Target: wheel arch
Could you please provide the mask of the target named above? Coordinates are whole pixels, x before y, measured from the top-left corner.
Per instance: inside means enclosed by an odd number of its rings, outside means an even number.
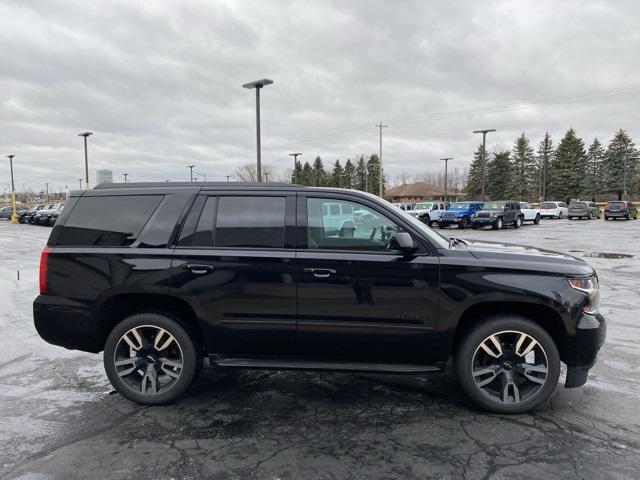
[[[455,355],[458,347],[466,334],[488,317],[508,314],[520,316],[528,319],[539,325],[549,333],[557,347],[561,358],[564,362],[565,356],[566,333],[562,317],[553,308],[544,305],[512,301],[490,301],[471,305],[462,313],[456,326],[451,345],[451,354]]]
[[[101,306],[98,315],[98,344],[103,347],[109,334],[115,326],[129,316],[139,313],[150,312],[168,315],[188,330],[200,347],[204,348],[203,336],[195,312],[187,302],[180,298],[168,295],[151,293],[129,293],[125,294],[118,294],[108,298]]]

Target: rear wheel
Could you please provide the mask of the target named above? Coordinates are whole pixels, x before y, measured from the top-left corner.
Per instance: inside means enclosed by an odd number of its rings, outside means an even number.
[[[559,219],[563,218],[563,213],[560,211],[558,215],[558,219]]]
[[[520,228],[520,227],[522,224],[522,218],[520,216],[516,216],[516,219],[514,221],[514,228]]]
[[[533,223],[536,225],[538,225],[539,224],[541,220],[541,217],[538,213],[535,218]]]
[[[549,334],[541,327],[531,320],[518,316],[507,315],[494,317],[480,324],[468,333],[458,348],[455,359],[456,370],[461,386],[465,392],[477,405],[486,410],[498,413],[522,413],[537,407],[551,396],[557,385],[560,372],[560,360],[557,348]]]
[[[125,397],[139,404],[156,405],[171,403],[184,393],[193,381],[201,360],[196,348],[196,343],[188,332],[176,321],[166,316],[155,313],[141,313],[126,318],[112,330],[106,341],[103,358],[107,376],[116,390]]]

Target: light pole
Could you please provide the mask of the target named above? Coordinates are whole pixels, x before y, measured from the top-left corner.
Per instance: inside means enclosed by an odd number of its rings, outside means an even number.
[[[444,158],[440,160],[445,162],[445,167],[444,186],[444,202],[446,202],[447,193],[448,179],[448,161],[454,159],[451,157],[447,157],[449,158]]]
[[[46,189],[46,199],[48,203],[49,200],[49,183],[47,183],[49,182],[45,183]]]
[[[495,129],[486,129],[482,130],[475,130],[472,132],[476,134],[481,132],[483,136],[482,151],[482,172],[481,179],[482,177],[481,184],[482,182],[481,189],[482,201],[486,200],[485,192],[486,164],[486,134],[490,132],[495,132]]]
[[[194,181],[193,172],[193,168],[197,165],[187,165],[187,169],[188,167],[190,170],[190,181],[192,182]]]
[[[228,182],[230,182],[230,179],[231,175],[226,175],[227,181]]]
[[[82,136],[84,139],[84,145],[85,167],[85,187],[88,191],[89,187],[89,174],[88,163],[87,142],[87,138],[93,134],[94,133],[86,131],[88,132],[79,133],[78,136]]]
[[[18,223],[16,212],[16,200],[15,187],[13,171],[13,166],[12,162],[15,155],[11,154],[6,157],[9,158],[10,162],[11,183],[12,201],[12,212],[11,223]]]
[[[124,178],[124,183],[127,183],[128,181],[127,177],[128,177],[129,174],[128,173],[124,173],[122,174]]]
[[[264,174],[265,180],[265,182],[269,182],[268,181],[269,172],[265,172]]]
[[[260,121],[260,89],[267,85],[273,84],[273,81],[269,79],[263,79],[252,82],[243,85],[243,88],[251,89],[255,89],[256,93],[256,137],[257,159],[256,177],[258,182],[262,182],[261,155],[261,144]]]
[[[82,189],[82,178],[78,179],[79,183],[79,188]]]
[[[382,152],[382,128],[386,128],[389,127],[381,122],[375,125],[379,128],[379,196],[383,199],[383,175]]]
[[[302,155],[302,153],[291,153],[288,155],[294,157],[294,164],[292,173],[291,178],[291,182],[293,185],[295,177],[295,172],[297,165],[297,157]]]

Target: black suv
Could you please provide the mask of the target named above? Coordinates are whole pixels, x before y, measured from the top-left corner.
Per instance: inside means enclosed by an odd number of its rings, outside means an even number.
[[[566,388],[583,385],[605,337],[605,320],[598,311],[598,280],[594,269],[581,259],[527,247],[444,238],[417,219],[373,195],[350,190],[310,188],[284,184],[218,183],[103,184],[92,190],[73,192],[43,251],[40,268],[40,294],[34,302],[35,325],[41,337],[52,344],[92,352],[104,351],[104,366],[111,383],[125,397],[143,404],[165,404],[185,393],[207,355],[213,365],[224,367],[324,370],[418,374],[443,372],[450,359],[465,392],[483,409],[506,413],[524,412],[547,400],[558,384],[561,361],[567,364]],[[341,219],[329,214],[333,205],[340,205]],[[354,222],[354,211],[370,220]]]
[[[525,216],[521,210],[520,202],[514,201],[494,201],[485,203],[482,209],[473,214],[471,222],[472,229],[486,226],[490,226],[494,229],[500,229],[506,225],[512,225],[518,229],[522,224]]]

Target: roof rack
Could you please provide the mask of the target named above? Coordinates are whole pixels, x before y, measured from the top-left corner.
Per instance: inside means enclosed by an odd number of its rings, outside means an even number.
[[[293,184],[282,182],[128,182],[126,183],[102,183],[94,187],[94,190],[130,188],[175,187],[208,188],[246,188],[246,187],[267,189],[272,188],[277,188],[281,189],[285,187],[290,187],[300,188],[300,185]]]

